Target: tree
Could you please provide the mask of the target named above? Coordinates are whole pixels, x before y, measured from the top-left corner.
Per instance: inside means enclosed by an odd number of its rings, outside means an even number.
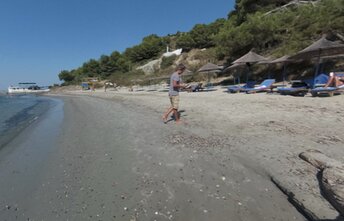
[[[190,51],[193,47],[194,49],[195,43],[195,41],[194,40],[189,33],[185,33],[181,35],[177,38],[176,43],[177,48],[183,48],[183,51]]]
[[[229,13],[228,18],[229,19],[233,17],[235,18],[235,21],[237,25],[239,25],[246,21],[247,17],[247,15],[255,13],[258,11],[266,11],[288,3],[292,1],[293,0],[259,0],[261,1],[253,0],[236,0],[236,2],[235,7],[234,5],[235,10]]]
[[[164,50],[165,46],[163,39],[154,34],[148,36],[144,38],[141,44],[132,47],[125,50],[124,55],[129,58],[131,62],[139,62],[145,60],[154,58],[160,53]]]
[[[84,74],[89,77],[94,77],[99,76],[100,72],[101,72],[100,67],[100,66],[99,62],[94,59],[90,59],[89,61],[84,63],[82,67],[83,71]]]
[[[110,57],[106,55],[102,55],[99,60],[100,72],[100,74],[102,78],[105,78],[111,75],[112,70],[112,66],[110,62]]]
[[[62,80],[66,82],[70,82],[74,80],[75,76],[73,74],[66,70],[62,70],[59,74],[59,76],[58,74],[60,80],[62,81]]]

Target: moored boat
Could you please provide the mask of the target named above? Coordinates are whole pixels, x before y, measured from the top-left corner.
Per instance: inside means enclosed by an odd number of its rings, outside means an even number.
[[[18,86],[12,86],[8,87],[8,94],[18,94],[35,93],[40,93],[49,92],[50,90],[49,88],[37,86],[36,83],[19,83]]]

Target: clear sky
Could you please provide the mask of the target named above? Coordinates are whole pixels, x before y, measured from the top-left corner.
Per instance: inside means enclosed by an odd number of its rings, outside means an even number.
[[[234,0],[214,0],[210,1],[202,0],[0,0],[0,89],[5,89],[10,85],[15,85],[22,81],[36,82],[41,85],[50,85],[54,83],[60,83],[57,76],[61,70],[69,70],[79,67],[91,58],[98,59],[102,54],[109,55],[114,51],[122,52],[127,48],[139,44],[145,36],[152,34],[163,36],[181,31],[190,31],[195,24],[208,24],[219,18],[226,18],[228,13],[233,10]]]

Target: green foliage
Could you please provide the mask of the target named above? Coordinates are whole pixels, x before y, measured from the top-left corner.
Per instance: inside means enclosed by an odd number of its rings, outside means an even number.
[[[194,40],[189,33],[185,33],[181,35],[180,35],[176,41],[176,47],[179,48],[183,48],[183,50],[187,52],[188,51],[190,51],[193,47],[194,49],[195,44]]]
[[[214,48],[209,48],[205,50],[200,51],[194,55],[193,59],[199,60],[205,62],[217,63],[216,48],[212,47]],[[189,70],[189,67],[188,68]]]
[[[61,81],[70,82],[74,80],[75,76],[70,72],[66,70],[64,70],[60,72],[58,76]]]
[[[168,57],[163,57],[162,59],[161,66],[160,64],[161,69],[164,69],[172,65],[173,65],[174,61],[175,61],[177,56],[176,55],[172,55]]]
[[[261,5],[256,4],[249,0],[237,0],[238,8],[237,14],[233,13],[231,17],[225,23],[223,27],[215,38],[219,57],[226,57],[231,60],[240,56],[254,47],[259,52],[269,50],[273,53],[279,55],[283,55],[293,53],[305,47],[318,38],[324,33],[331,31],[343,32],[344,28],[343,24],[344,20],[344,2],[340,0],[328,0],[319,2],[314,6],[310,4],[293,8],[287,10],[281,11],[266,15],[262,12],[248,13],[252,10],[257,10]],[[245,21],[238,25],[238,13],[243,13],[243,9],[245,13]],[[273,2],[266,1],[267,6]],[[261,3],[264,1],[258,1]]]
[[[262,17],[261,13],[256,13],[256,14],[248,16],[247,21],[243,23],[239,26],[235,26],[232,22],[228,22],[224,27],[216,38],[217,42],[218,48],[219,53],[227,56],[235,54],[239,56],[248,51],[252,48],[261,49],[272,46],[278,43],[275,20],[267,17]]]
[[[211,29],[209,26],[202,24],[198,24],[191,30],[190,35],[193,39],[195,43],[194,47],[199,48],[206,48],[214,46],[214,44],[212,40],[213,34]]]
[[[90,61],[84,63],[82,67],[82,72],[88,77],[94,77],[99,75],[100,73],[100,66],[99,62],[93,59],[88,60]]]
[[[117,85],[121,85],[128,86],[135,84],[138,80],[144,77],[144,72],[141,70],[133,70],[125,73],[121,72],[117,72],[113,74],[109,77],[109,79],[111,82],[115,82]]]
[[[214,37],[220,30],[225,22],[225,19],[219,19],[214,22],[208,25],[202,24],[198,24],[193,27],[193,28],[189,33],[185,33],[179,36],[176,43],[178,48],[183,48],[184,51],[188,51],[194,48],[209,48],[215,46]]]
[[[137,45],[131,48],[126,49],[124,53],[125,56],[129,58],[130,61],[134,63],[153,58],[157,57],[164,49],[165,47],[164,40],[156,35],[151,35],[146,37],[145,37],[140,45]]]
[[[231,12],[228,16],[229,19],[234,19],[231,17],[235,15],[234,20],[237,26],[241,24],[247,20],[247,15],[254,13],[258,11],[264,11],[275,8],[279,6],[284,5],[292,1],[293,0],[259,0],[261,1],[253,0],[236,0],[235,9],[235,10]]]

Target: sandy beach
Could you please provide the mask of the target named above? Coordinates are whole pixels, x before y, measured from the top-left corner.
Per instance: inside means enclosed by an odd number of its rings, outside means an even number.
[[[344,117],[344,96],[322,98],[281,96],[273,94],[228,94],[219,86],[215,92],[181,93],[181,117],[184,123],[178,126],[171,120],[165,125],[160,118],[169,104],[167,92],[141,91],[129,92],[125,89],[114,91],[98,90],[94,92],[67,91],[54,94],[64,102],[52,115],[63,112],[63,117],[47,117],[29,128],[0,152],[1,183],[0,220],[194,220],[342,220],[338,213],[322,196],[319,188],[316,169],[299,158],[300,153],[309,149],[317,149],[335,160],[344,161],[344,154],[342,134]],[[56,130],[56,139],[43,134],[37,130]],[[42,135],[47,143],[40,142]],[[25,159],[34,159],[33,164]],[[43,126],[50,125],[50,129]]]

